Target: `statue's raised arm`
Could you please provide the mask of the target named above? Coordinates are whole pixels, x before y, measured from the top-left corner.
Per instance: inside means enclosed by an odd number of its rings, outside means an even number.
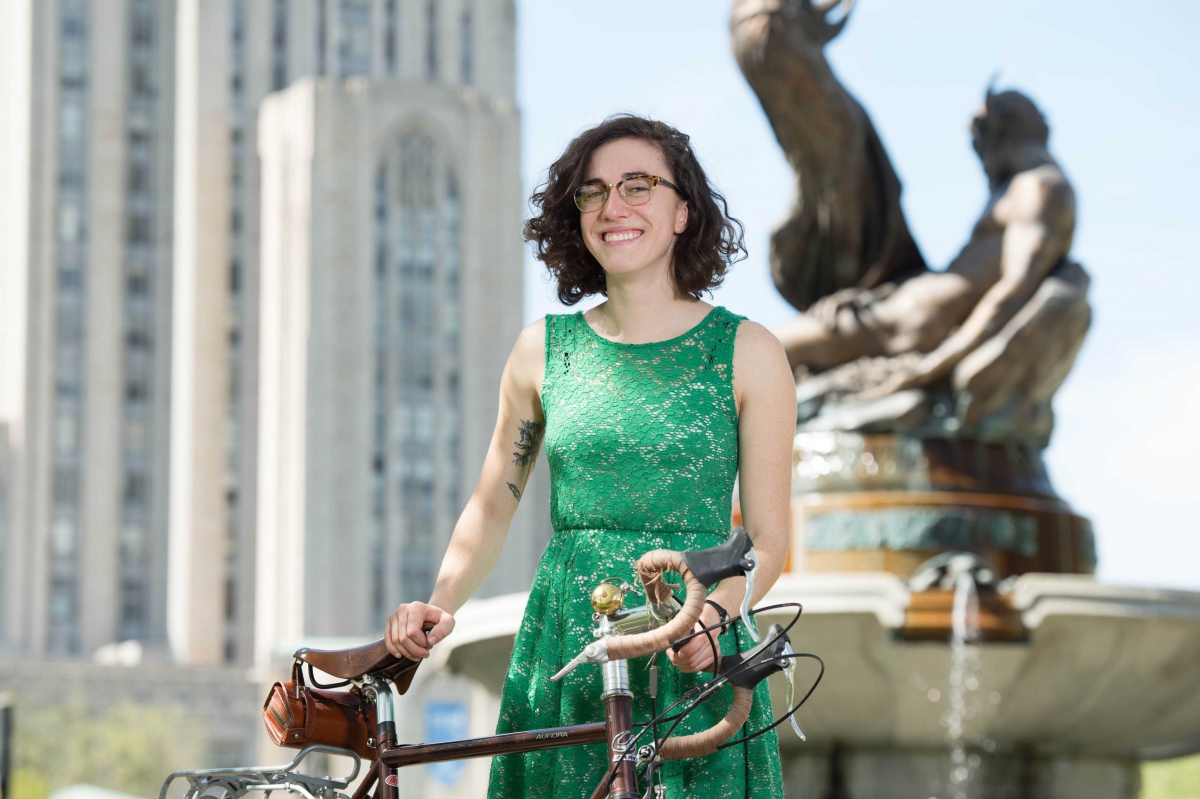
[[[926,266],[910,233],[900,206],[901,185],[867,113],[838,81],[823,54],[823,46],[837,35],[849,19],[852,0],[813,3],[809,0],[735,0],[731,22],[733,48],[740,67],[758,97],[797,179],[796,200],[788,216],[773,232],[771,247],[772,276],[779,291],[790,304],[802,311],[834,292],[873,288],[888,281],[924,271]],[[843,14],[837,22],[828,21],[832,15]]]

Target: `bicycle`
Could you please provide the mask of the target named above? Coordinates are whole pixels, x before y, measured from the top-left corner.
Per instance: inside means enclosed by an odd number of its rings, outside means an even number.
[[[751,610],[749,604],[758,563],[749,536],[739,527],[723,545],[685,553],[657,549],[638,558],[634,584],[607,577],[592,592],[596,639],[550,679],[557,681],[586,662],[602,666],[604,722],[508,733],[458,741],[407,745],[397,742],[391,688],[404,695],[420,662],[392,656],[381,641],[351,649],[326,651],[304,648],[295,653],[294,674],[306,663],[312,683],[324,689],[353,685],[352,692],[374,707],[374,730],[368,729],[368,745],[374,749],[371,768],[351,797],[344,792],[360,771],[361,757],[356,751],[323,743],[307,746],[290,763],[283,766],[172,772],[164,782],[159,799],[163,799],[176,778],[186,778],[190,785],[183,799],[237,799],[249,792],[294,791],[309,799],[398,799],[399,767],[607,742],[609,765],[590,799],[663,799],[666,787],[655,784],[655,773],[664,760],[699,757],[760,735],[789,719],[800,740],[805,740],[794,714],[814,692],[824,673],[824,662],[813,653],[793,653],[787,633],[802,614],[800,603],[787,603]],[[660,713],[656,705],[655,670],[651,671],[650,694],[653,719],[634,725],[627,660],[677,647],[702,634],[718,654],[711,632],[737,622],[728,619],[692,632],[705,603],[708,587],[735,575],[745,575],[748,587],[738,615],[757,645],[714,661],[714,678],[690,690]],[[782,671],[787,676],[789,710],[767,727],[730,741],[749,716],[754,688],[771,674]],[[706,731],[671,737],[687,715],[727,683],[733,686],[734,700],[726,716]],[[352,758],[353,772],[343,777],[318,778],[297,773],[301,761],[317,751]],[[820,664],[820,672],[802,698],[793,705],[796,660],[809,657]],[[773,623],[761,641],[750,618],[757,613],[793,606],[797,611],[787,627]],[[663,576],[677,571],[687,588],[681,602]],[[324,687],[314,680],[313,668],[345,682]],[[644,595],[645,603],[627,610],[623,605],[630,594]]]

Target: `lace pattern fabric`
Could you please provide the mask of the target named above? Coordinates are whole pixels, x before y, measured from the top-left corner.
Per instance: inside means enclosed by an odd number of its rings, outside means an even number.
[[[579,313],[546,317],[546,371],[542,391],[547,459],[551,473],[551,516],[555,533],[539,563],[502,692],[498,733],[603,721],[600,671],[592,665],[577,669],[557,684],[549,678],[593,639],[589,595],[595,584],[607,576],[628,576],[631,562],[651,548],[694,549],[721,544],[730,530],[732,490],[738,464],[737,413],[732,390],[733,341],[741,318],[718,306],[695,328],[671,340],[646,344],[620,344],[597,335]],[[692,760],[666,763],[663,770],[669,797],[719,799],[783,796],[777,739],[773,731],[747,743]],[[590,792],[605,771],[607,750],[602,744],[493,758],[489,799],[576,799]],[[683,674],[659,654],[659,710],[705,679],[705,675]],[[709,727],[729,709],[731,690],[727,687],[686,719],[676,733],[684,734]],[[635,723],[649,720],[648,657],[629,661]],[[771,723],[769,694],[765,682],[756,690],[754,707],[743,734]],[[739,624],[720,637],[723,653],[746,649],[754,644]]]

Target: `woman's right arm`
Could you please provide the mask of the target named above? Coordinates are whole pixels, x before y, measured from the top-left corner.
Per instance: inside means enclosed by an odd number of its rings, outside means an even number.
[[[539,396],[545,367],[545,322],[541,319],[522,330],[502,375],[497,424],[476,488],[458,520],[440,568],[434,591],[428,602],[413,602],[400,605],[386,620],[385,645],[393,655],[417,659],[428,657],[430,647],[447,636],[454,627],[453,614],[472,596],[497,563],[516,509],[532,472],[543,437],[545,424]],[[435,625],[427,634],[421,630],[426,623]]]

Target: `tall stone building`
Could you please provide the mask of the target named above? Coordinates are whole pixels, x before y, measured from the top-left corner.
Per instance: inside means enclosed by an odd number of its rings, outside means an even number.
[[[412,79],[308,80],[266,99],[259,124],[263,192],[262,217],[258,553],[276,567],[259,573],[258,646],[315,636],[372,634],[382,629],[384,616],[401,601],[429,598],[442,552],[482,466],[496,420],[501,372],[522,323],[520,220],[519,121],[510,97]],[[488,589],[524,590],[549,529],[542,535],[515,535]],[[513,528],[530,531],[545,512],[545,474],[539,472]]]
[[[133,638],[188,663],[248,662],[254,651],[256,574],[273,571],[276,563],[256,564],[257,520],[294,509],[264,507],[259,497],[261,420],[263,376],[260,309],[267,306],[260,274],[260,185],[258,110],[265,96],[313,75],[334,94],[377,83],[440,107],[463,92],[483,108],[512,104],[515,77],[513,0],[0,0],[0,16],[15,23],[4,32],[0,74],[0,413],[11,451],[0,592],[2,649],[29,655],[88,655],[104,644]],[[446,533],[441,527],[422,557],[380,562],[372,591],[390,601],[428,583]],[[503,231],[462,235],[463,273],[500,239],[479,243],[471,235],[517,236],[516,223]],[[465,501],[476,436],[463,427],[459,466]],[[451,502],[445,493],[436,499],[410,497],[408,509],[432,501],[447,516]],[[513,532],[514,542],[545,537],[536,524]],[[399,338],[386,343],[400,352],[423,345]],[[511,320],[484,331],[512,337]],[[519,185],[502,201],[520,206]],[[373,507],[371,495],[346,498]],[[503,134],[516,140],[516,117]],[[515,171],[516,146],[504,151]],[[520,286],[518,262],[507,277]],[[544,491],[526,502],[545,505]]]
[[[14,465],[3,564],[3,649],[35,655],[84,655],[113,640],[136,639],[160,646],[165,642],[167,429],[170,403],[172,146],[174,135],[174,7],[154,0],[58,0],[51,2],[5,1],[4,89],[0,217],[3,338],[0,342],[0,422],[8,427]]]
[[[254,637],[255,526],[260,515],[257,493],[259,421],[260,169],[256,152],[258,108],[266,95],[308,75],[332,80],[400,78],[446,88],[469,87],[485,97],[513,99],[515,79],[515,16],[513,0],[180,0],[178,88],[181,120],[177,146],[176,271],[174,365],[171,460],[171,642],[173,651],[195,662],[246,660]]]

